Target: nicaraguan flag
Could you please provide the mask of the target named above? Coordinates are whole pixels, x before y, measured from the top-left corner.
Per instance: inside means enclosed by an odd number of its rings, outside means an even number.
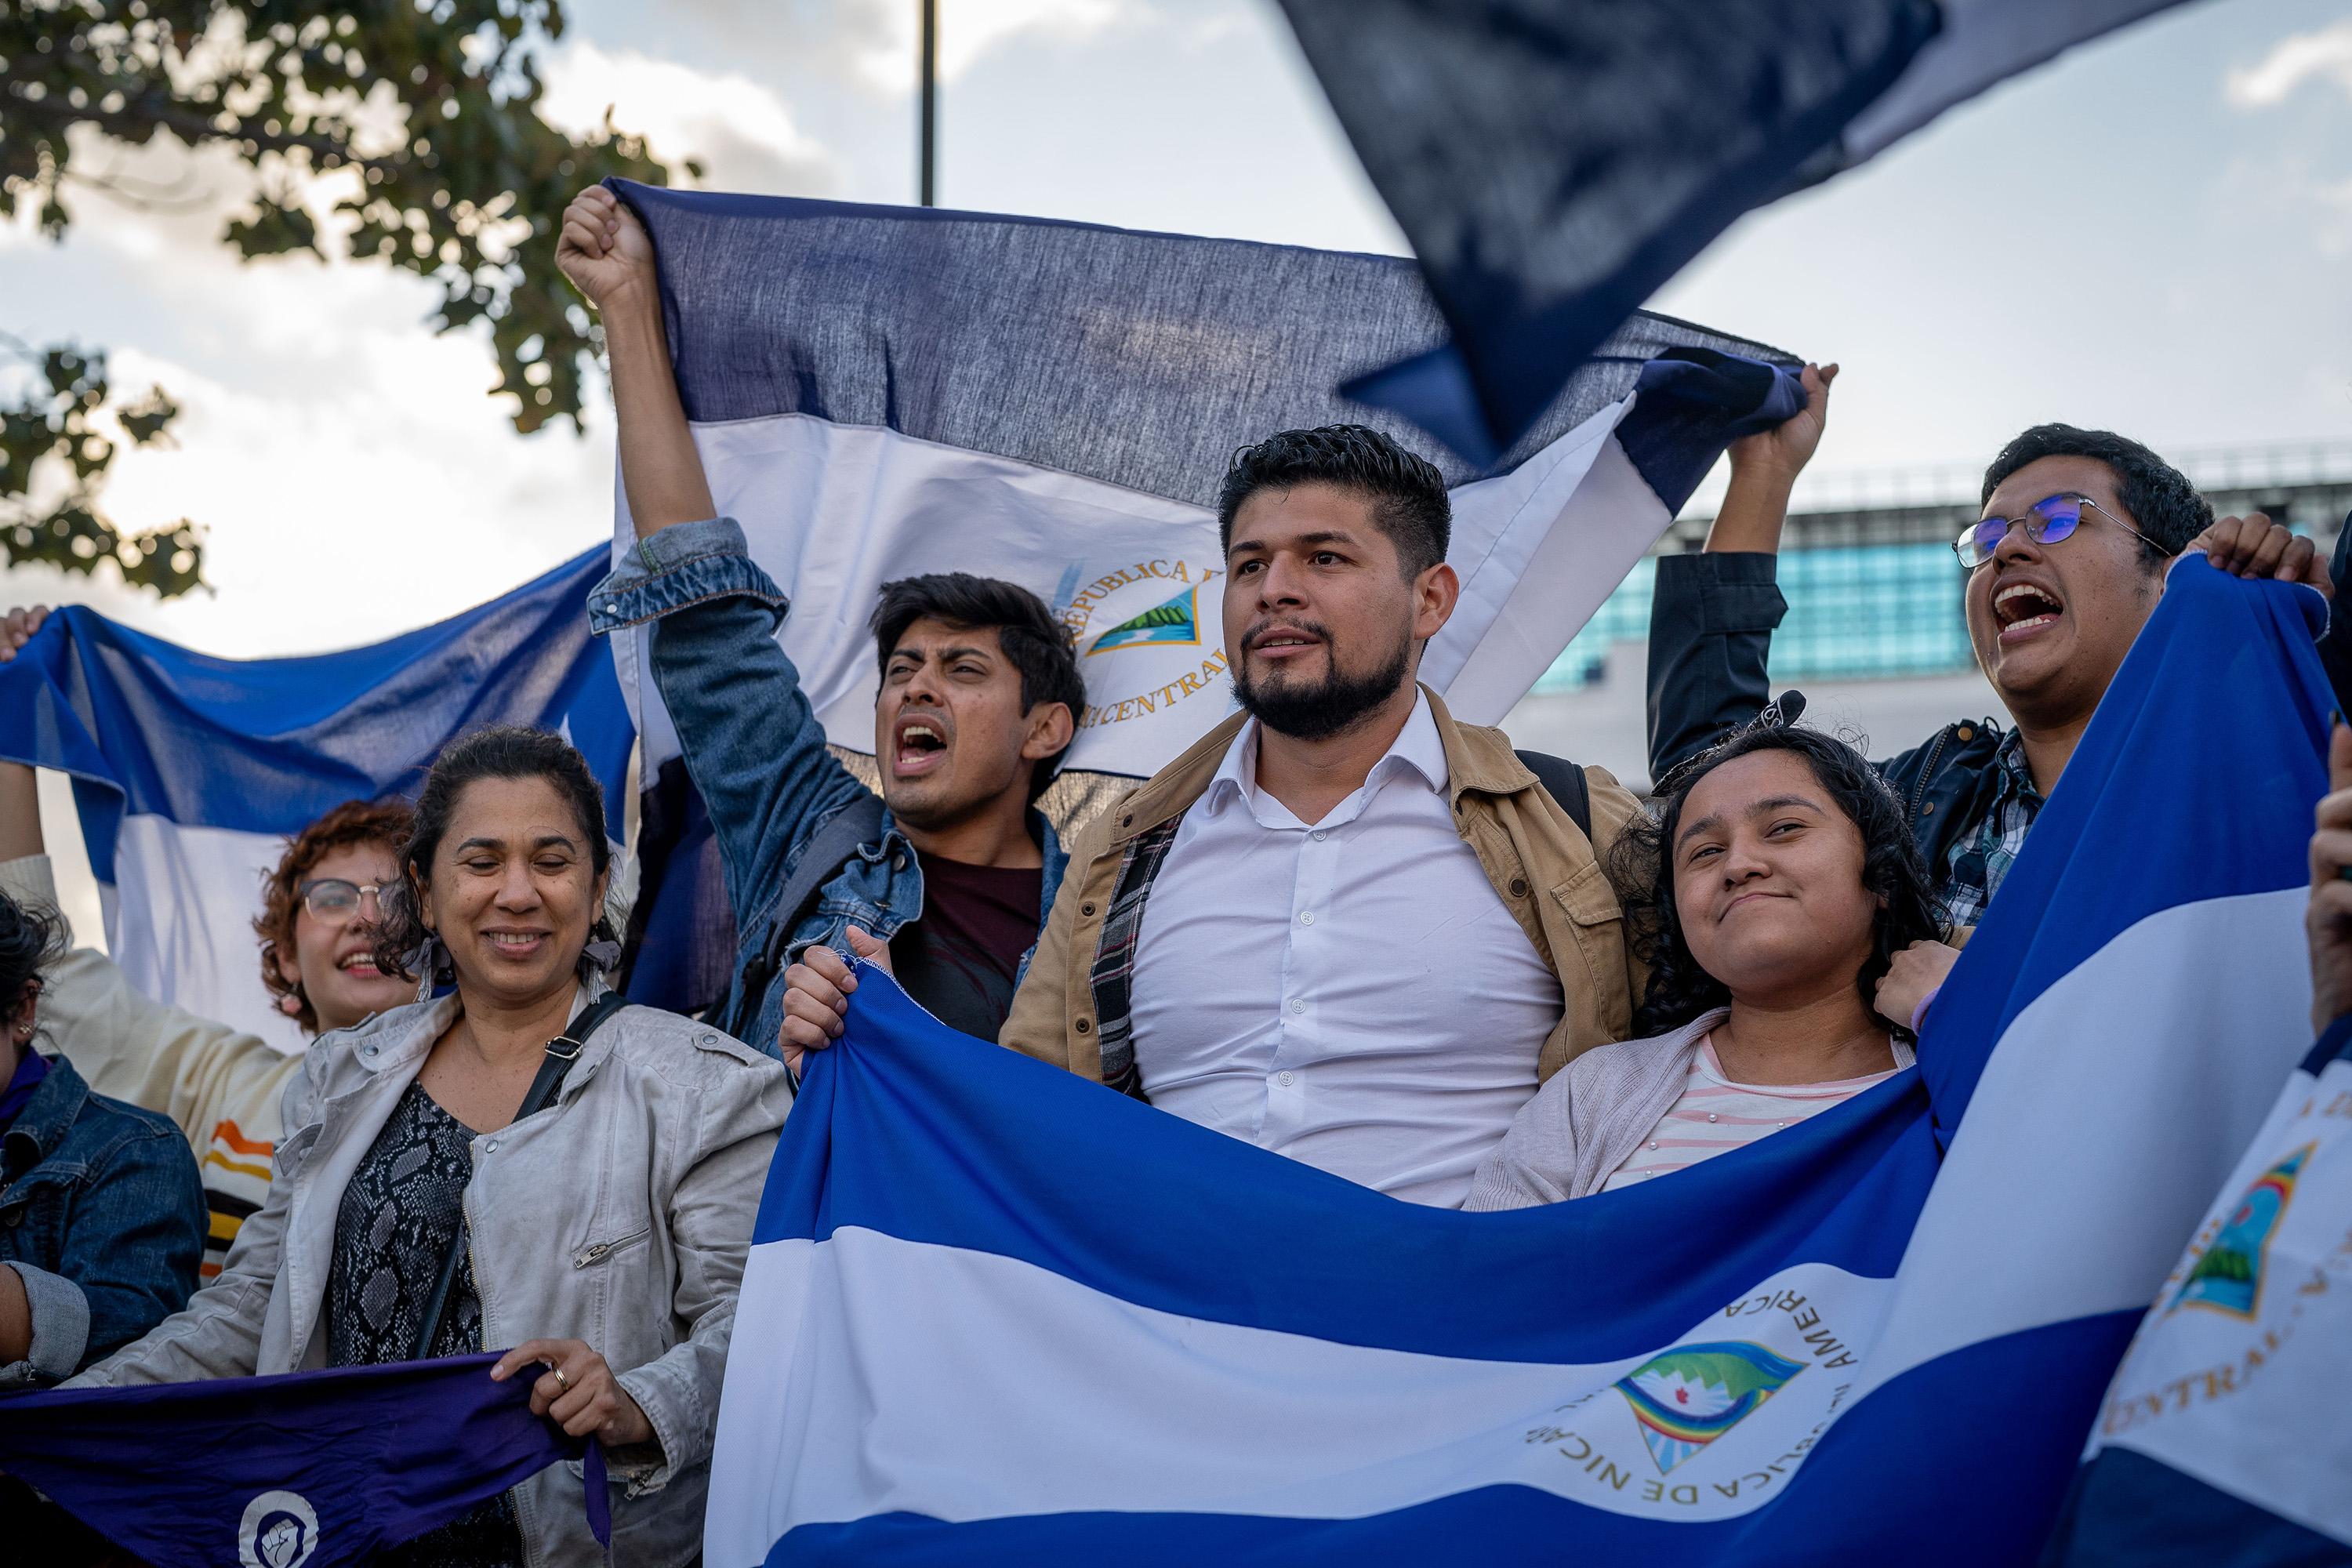
[[[102,1389],[73,1389],[0,1397],[0,1470],[31,1483],[94,1530],[154,1568],[326,1568],[371,1562],[380,1552],[433,1530],[555,1463],[572,1459],[584,1466],[590,1525],[601,1542],[610,1534],[602,1453],[529,1412],[530,1375],[492,1382],[496,1354],[262,1377]]]
[[[748,1266],[720,1417],[705,1550],[709,1563],[1594,1562],[2023,1563],[2040,1548],[2124,1342],[2297,1054],[2295,1020],[2308,1002],[2299,936],[2305,803],[2320,794],[2326,689],[2311,640],[2320,601],[2306,589],[2231,580],[2196,559],[2180,566],[1929,1023],[1919,1065],[1821,1116],[1662,1182],[1537,1210],[1464,1215],[1393,1201],[941,1027],[870,970],[838,1047],[816,1055],[772,1166]]]
[[[1475,461],[1511,447],[1612,331],[1747,210],[1867,158],[1998,81],[2177,0],[1486,0],[1469,5],[1416,0],[1280,0],[1365,168],[1413,246],[1455,337],[1447,350],[1404,357],[1351,390],[1413,418]]]
[[[870,755],[877,669],[865,620],[886,579],[958,569],[1022,583],[1056,609],[1076,636],[1089,698],[1066,762],[1072,771],[1150,775],[1229,713],[1214,499],[1234,450],[1286,428],[1368,421],[1437,462],[1454,489],[1453,562],[1463,580],[1461,603],[1420,671],[1466,722],[1498,722],[1651,545],[1733,436],[1776,424],[1802,405],[1785,354],[1660,317],[1637,316],[1535,418],[1530,435],[1491,468],[1472,468],[1402,420],[1338,395],[1339,383],[1444,341],[1444,326],[1411,260],[951,212],[692,193],[617,184],[654,237],[676,378],[719,509],[743,524],[754,556],[793,602],[780,637],[832,742]],[[631,702],[642,716],[648,783],[677,745],[642,666],[645,630],[614,636]],[[623,502],[616,549],[635,538]]]
[[[2344,1414],[2344,1391],[2352,1388],[2352,1016],[2336,1021],[2294,1074],[2158,1296],[2110,1388],[2049,1562],[2072,1568],[2126,1562],[2145,1568],[2293,1568],[2352,1562],[2352,1426]]]
[[[110,952],[140,990],[299,1050],[302,1037],[261,985],[251,928],[263,877],[278,862],[286,837],[339,803],[415,793],[425,769],[451,737],[491,722],[528,723],[562,731],[582,750],[606,793],[609,832],[620,830],[634,731],[607,649],[586,627],[585,594],[607,567],[601,547],[499,598],[449,619],[375,645],[318,656],[235,661],[194,653],[75,606],[61,610],[0,674],[0,757],[70,773],[89,859],[101,889]]]

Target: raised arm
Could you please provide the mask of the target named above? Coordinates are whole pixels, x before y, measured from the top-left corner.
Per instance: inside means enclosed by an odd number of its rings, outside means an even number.
[[[1731,446],[1731,482],[1701,554],[1664,555],[1657,563],[1648,661],[1649,761],[1654,780],[1759,712],[1770,698],[1766,666],[1770,638],[1787,607],[1776,582],[1777,552],[1794,481],[1815,451],[1824,429],[1831,386],[1840,367],[1807,365],[1801,374],[1808,406],[1775,429],[1742,438]]]
[[[0,762],[0,862],[44,855],[46,847],[40,821],[36,777],[33,768],[15,762]]]
[[[751,559],[740,528],[719,517],[679,397],[666,341],[655,253],[638,219],[609,190],[592,186],[566,209],[558,262],[603,318],[618,421],[621,474],[639,544],[589,595],[590,626],[598,635],[651,622],[648,664],[718,837],[731,904],[746,930],[783,886],[793,857],[821,821],[866,792],[826,750],[824,734],[775,635],[787,605],[782,591]]]
[[[650,238],[635,216],[611,191],[596,185],[582,192],[565,211],[557,256],[558,266],[594,307],[602,320],[618,418],[620,470],[635,531],[641,539],[674,524],[711,518],[717,511],[671,372],[654,252]]]

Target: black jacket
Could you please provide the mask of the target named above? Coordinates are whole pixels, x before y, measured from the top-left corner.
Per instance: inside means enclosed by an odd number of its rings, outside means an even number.
[[[1647,698],[1650,763],[1654,780],[1759,713],[1770,697],[1765,665],[1770,638],[1787,607],[1776,581],[1776,555],[1726,552],[1673,554],[1658,559],[1650,635]],[[1955,720],[1924,743],[1873,764],[1897,792],[1927,862],[1940,872],[1955,842],[1979,825],[1997,794],[1996,755],[2007,731],[1991,718]],[[2352,712],[2352,616],[2338,603],[2318,647],[2341,708]],[[2352,573],[2352,525],[2347,525],[2336,543],[2332,574],[2339,584]]]

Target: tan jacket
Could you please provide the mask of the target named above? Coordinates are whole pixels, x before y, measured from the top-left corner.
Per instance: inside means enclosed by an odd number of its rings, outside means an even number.
[[[1594,847],[1522,763],[1501,730],[1457,724],[1434,692],[1427,694],[1448,763],[1448,790],[1457,828],[1527,936],[1561,982],[1566,1008],[1538,1057],[1538,1079],[1547,1079],[1585,1050],[1626,1037],[1644,971],[1626,948],[1621,907]],[[1036,952],[999,1038],[1002,1044],[1099,1081],[1104,1077],[1090,976],[1127,847],[1139,836],[1179,816],[1204,793],[1245,718],[1237,713],[1097,819],[1080,835]],[[1602,768],[1587,768],[1594,830],[1603,854],[1640,808],[1637,799]]]

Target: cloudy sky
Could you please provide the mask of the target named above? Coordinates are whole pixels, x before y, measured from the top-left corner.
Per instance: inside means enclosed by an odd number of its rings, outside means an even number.
[[[2352,440],[2352,20],[2323,0],[2202,0],[1992,93],[1859,172],[1747,220],[1654,302],[1658,308],[1848,367],[1822,470],[1979,462],[2017,427],[2047,416],[2116,426],[2168,450],[2236,443]],[[161,606],[107,584],[26,570],[0,574],[0,600],[79,599],[211,652],[302,652],[371,639],[455,612],[562,561],[610,531],[610,419],[519,438],[489,397],[489,357],[477,340],[425,331],[430,289],[370,266],[298,259],[241,266],[209,240],[239,197],[233,170],[197,170],[215,201],[191,213],[140,213],[84,193],[66,244],[0,227],[0,328],[36,342],[70,336],[111,348],[119,384],[163,383],[184,407],[176,450],[123,458],[107,502],[120,522],[144,528],[188,516],[209,527],[211,594]],[[1339,247],[1402,249],[1268,0],[943,0],[942,200],[949,205]],[[913,0],[572,0],[568,37],[548,64],[551,113],[585,124],[613,112],[670,157],[701,157],[711,186],[878,202],[912,200]]]

